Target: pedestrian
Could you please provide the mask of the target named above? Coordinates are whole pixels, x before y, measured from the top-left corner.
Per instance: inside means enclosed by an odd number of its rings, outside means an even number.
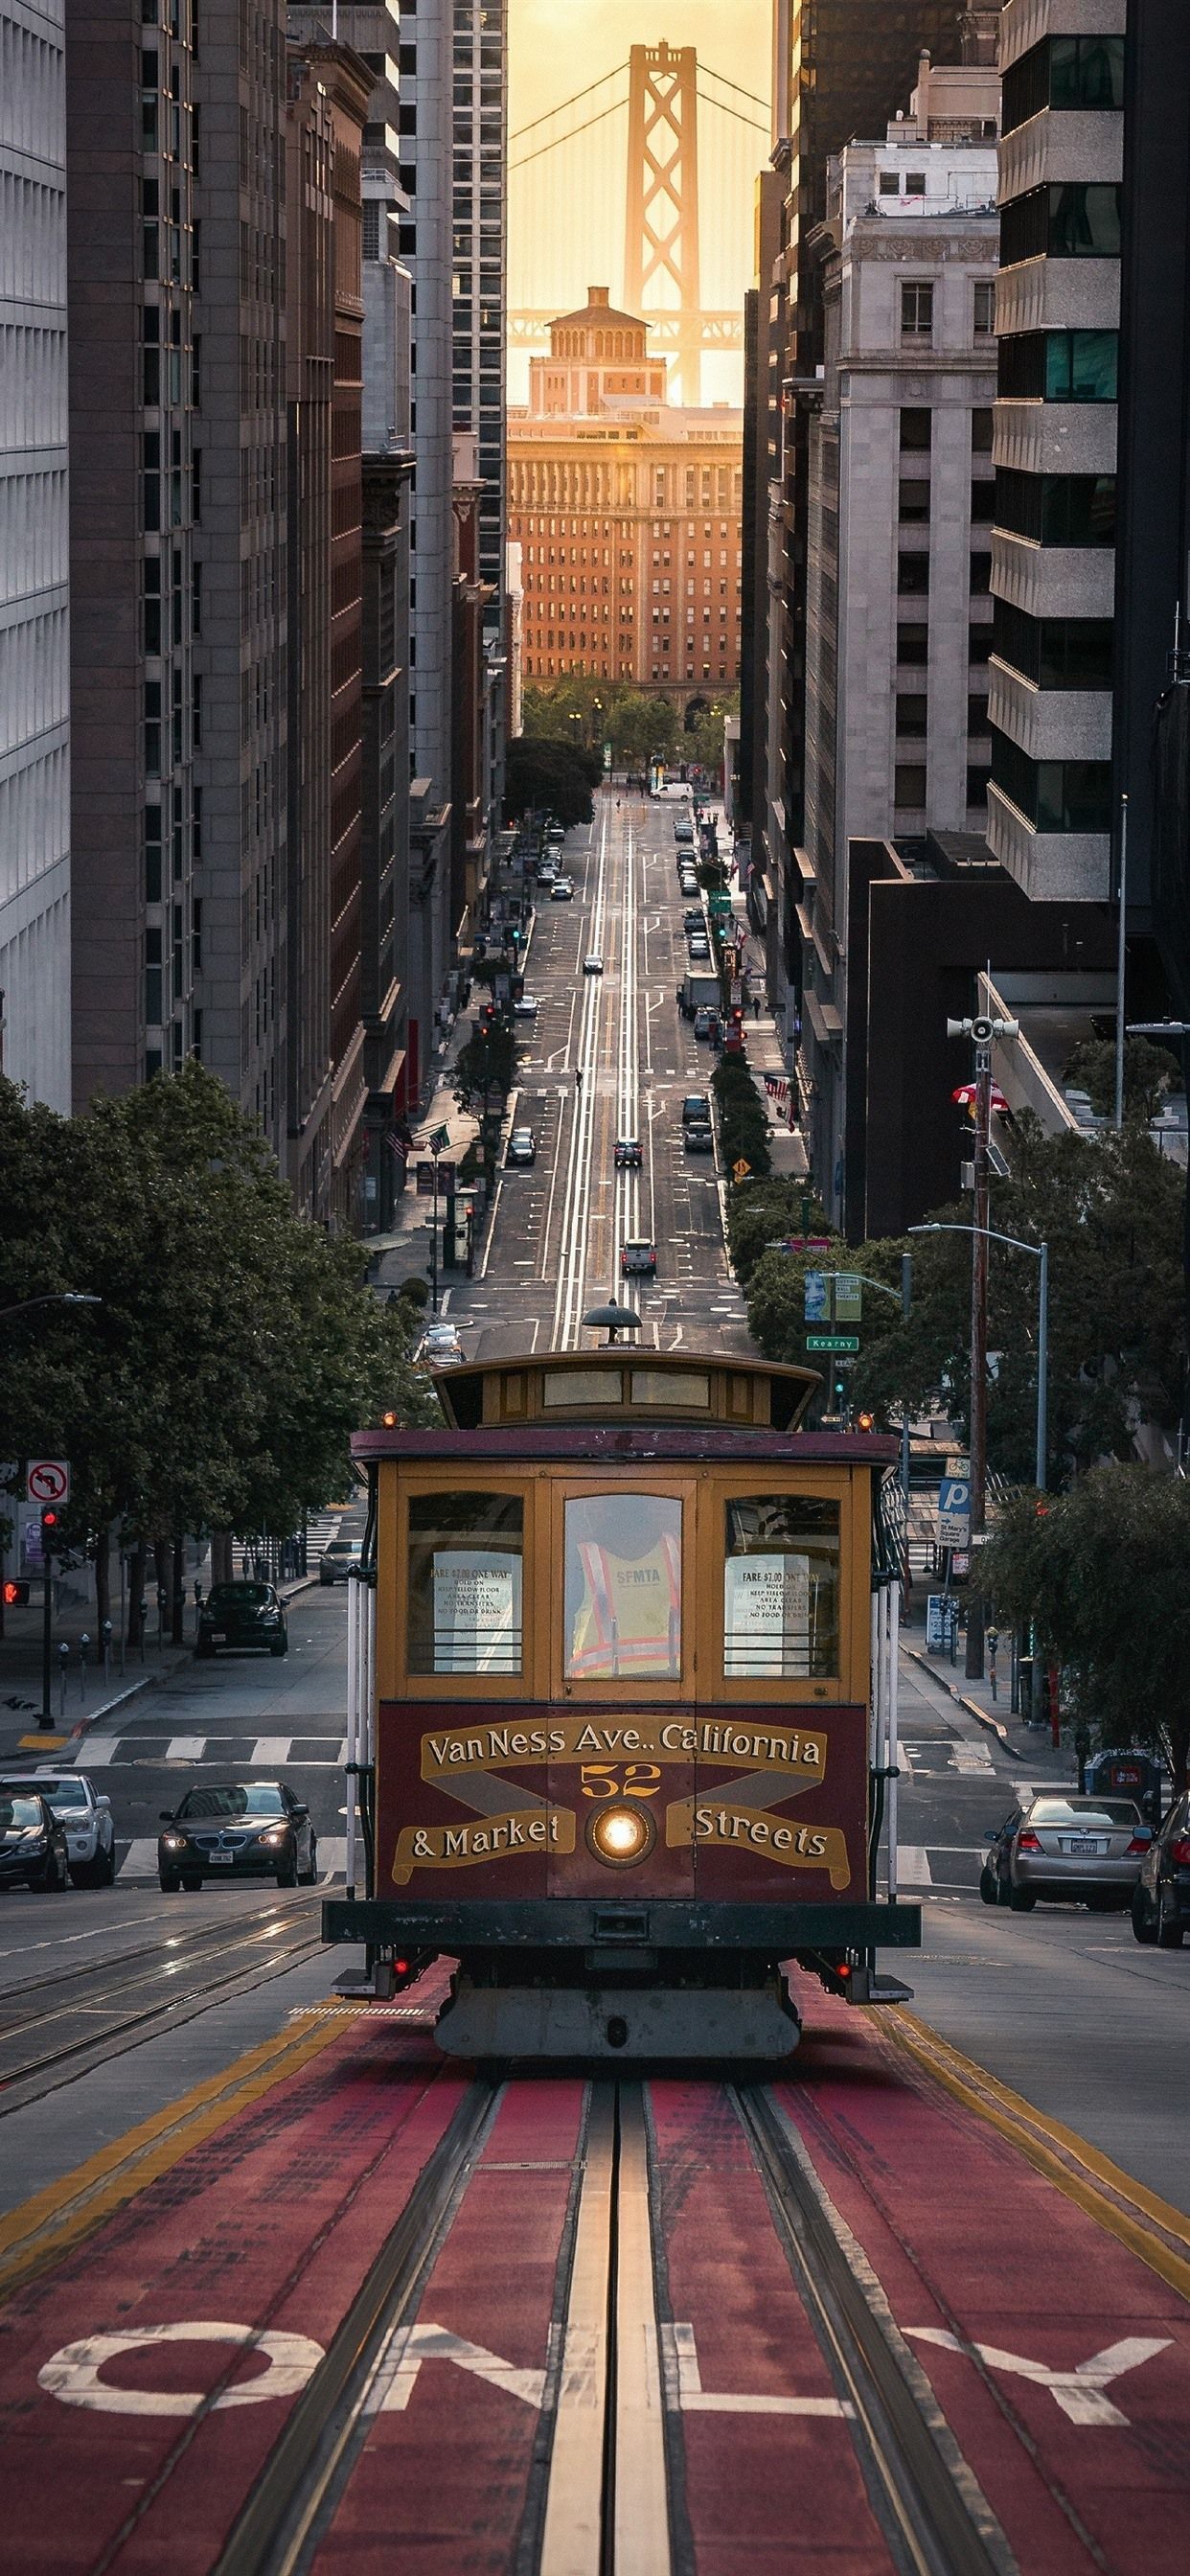
[[[581,1091],[583,1079],[583,1073],[581,1064],[577,1064],[575,1068],[575,1083],[577,1091]]]
[[[761,1015],[761,995],[758,987],[753,991],[753,1000],[754,1020],[758,1021]]]

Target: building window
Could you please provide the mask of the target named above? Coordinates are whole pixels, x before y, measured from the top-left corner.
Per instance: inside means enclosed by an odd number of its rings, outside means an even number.
[[[894,803],[896,807],[914,810],[923,810],[926,804],[927,784],[927,774],[925,764],[897,764],[894,771]]]
[[[1104,690],[1112,688],[1114,624],[1111,619],[1034,618],[1006,600],[995,600],[992,645],[997,658],[1037,686],[1047,690]]]
[[[994,281],[976,281],[973,291],[973,331],[976,338],[992,335],[995,329],[995,313],[996,289]]]
[[[925,737],[928,729],[928,698],[923,694],[908,694],[896,697],[896,735],[906,737]]]
[[[1005,72],[1003,84],[1003,133],[1010,134],[1032,117],[1047,109],[1119,110],[1123,108],[1125,43],[1123,34],[1054,36],[1041,40]]]
[[[978,407],[971,411],[971,445],[973,454],[990,455],[993,447],[994,427],[994,413],[991,407]]]
[[[1112,475],[1035,475],[1011,469],[1000,469],[995,482],[995,516],[998,527],[1043,545],[1081,547],[1113,546],[1116,535],[1116,477]]]
[[[930,556],[925,550],[918,553],[901,554],[898,559],[897,589],[900,595],[925,595],[929,591],[930,568]]]
[[[1119,259],[1121,247],[1122,188],[1106,183],[1066,183],[1041,186],[1007,202],[1001,216],[1001,266],[1006,268],[1043,256],[1067,259],[1086,257]]]
[[[1117,401],[1118,332],[1111,330],[1055,330],[1000,338],[998,354],[998,391],[1003,398],[1075,403]]]
[[[991,781],[1040,833],[1109,833],[1112,819],[1111,762],[1069,761],[1035,762],[1008,737],[993,726]]]
[[[977,596],[989,593],[991,586],[991,552],[978,551],[971,554],[970,561],[970,590],[973,595]]]
[[[901,284],[901,337],[908,338],[929,341],[933,336],[934,287],[931,283],[911,282]]]
[[[987,793],[991,775],[990,767],[980,764],[969,764],[966,773],[966,801],[968,809],[982,810],[986,807]]]
[[[901,524],[928,523],[930,516],[930,485],[927,480],[902,481],[899,490],[899,520]]]
[[[900,190],[899,173],[895,170],[882,170],[879,174],[879,196],[899,198]]]
[[[903,623],[897,627],[897,664],[902,667],[925,667],[928,662],[928,625]]]
[[[992,642],[992,628],[990,623],[982,626],[970,625],[969,630],[968,658],[970,665],[977,667],[987,664],[990,657]]]
[[[970,515],[973,525],[991,524],[995,517],[995,482],[991,477],[972,482],[970,500]]]
[[[982,737],[988,733],[988,700],[986,696],[970,696],[967,705],[967,731],[969,737]]]
[[[899,414],[899,444],[902,452],[927,452],[931,449],[932,433],[932,413],[929,408],[917,407],[902,407]]]

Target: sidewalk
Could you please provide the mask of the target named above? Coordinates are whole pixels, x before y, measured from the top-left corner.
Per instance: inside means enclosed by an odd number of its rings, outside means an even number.
[[[763,1091],[763,1077],[769,1075],[793,1083],[776,1017],[763,1009],[757,1017],[750,1000],[744,1008],[744,1030],[748,1064]],[[798,1127],[790,1128],[767,1092],[763,1092],[765,1107],[772,1124],[771,1148],[774,1177],[804,1179],[808,1174],[808,1160],[805,1143]],[[749,929],[743,955],[748,990],[764,989],[765,959],[760,939]],[[733,913],[736,919],[747,919],[743,898],[736,893],[733,897]]]
[[[137,1649],[125,1643],[122,1672],[119,1639],[113,1629],[108,1674],[104,1676],[96,1616],[75,1603],[54,1619],[51,1650],[51,1727],[39,1731],[34,1724],[42,1709],[42,1615],[40,1599],[25,1609],[6,1611],[6,1634],[0,1641],[0,1750],[16,1729],[21,1748],[56,1752],[126,1702],[167,1681],[193,1658],[195,1614],[191,1598],[186,1600],[184,1645],[157,1644],[155,1616],[147,1623],[144,1658]],[[319,1580],[317,1572],[277,1586],[286,1603]],[[65,1642],[69,1648],[63,1714],[60,1647]],[[85,1675],[80,1656],[80,1640],[85,1633],[90,1639]],[[11,1740],[5,1758],[17,1748]]]
[[[948,1652],[925,1652],[926,1588],[915,1586],[903,1615],[900,1634],[902,1652],[996,1738],[1013,1760],[1021,1763],[1027,1776],[1069,1783],[1075,1779],[1074,1753],[1066,1743],[1054,1748],[1048,1726],[1032,1725],[1010,1707],[1010,1672],[1007,1639],[1003,1637],[997,1660],[997,1696],[993,1695],[986,1654],[984,1679],[966,1678],[963,1669],[965,1642],[960,1634],[953,1666]]]

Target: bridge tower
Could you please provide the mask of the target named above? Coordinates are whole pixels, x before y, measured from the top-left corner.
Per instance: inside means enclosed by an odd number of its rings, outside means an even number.
[[[672,48],[664,41],[654,46],[635,45],[630,48],[630,67],[624,284],[624,308],[649,320],[660,311],[672,316],[680,399],[685,405],[700,403],[702,326],[699,248],[697,97],[697,58],[695,47]]]

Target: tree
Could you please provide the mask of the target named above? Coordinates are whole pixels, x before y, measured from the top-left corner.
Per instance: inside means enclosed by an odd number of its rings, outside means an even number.
[[[192,1062],[117,1101],[97,1100],[89,1117],[62,1119],[0,1082],[0,1191],[14,1218],[0,1242],[0,1307],[66,1286],[101,1299],[94,1309],[45,1307],[12,1322],[0,1395],[0,1451],[15,1459],[42,1450],[71,1457],[73,1493],[63,1529],[68,1543],[95,1551],[101,1616],[104,1612],[109,1532],[146,1547],[209,1528],[283,1536],[344,1488],[351,1431],[388,1408],[408,1419],[423,1419],[424,1391],[410,1368],[410,1325],[363,1286],[364,1250],[298,1218],[259,1130],[214,1077]]]
[[[768,1118],[744,1057],[724,1054],[719,1058],[711,1081],[718,1105],[720,1146],[724,1163],[730,1169],[738,1159],[747,1162],[754,1177],[764,1180],[771,1171]]]
[[[509,817],[515,820],[532,811],[549,811],[567,828],[593,820],[592,789],[601,774],[601,765],[579,745],[566,741],[549,741],[522,735],[508,741],[506,761],[505,809]]]
[[[741,1286],[747,1291],[756,1266],[770,1245],[791,1238],[826,1238],[833,1233],[809,1183],[790,1176],[751,1182],[733,1192],[727,1206],[728,1245],[732,1265]]]
[[[1180,1064],[1171,1050],[1140,1036],[1125,1036],[1123,1070],[1123,1102],[1125,1118],[1137,1118],[1147,1127],[1157,1116],[1163,1100],[1180,1077]],[[1112,1039],[1090,1039],[1075,1049],[1064,1068],[1064,1079],[1070,1087],[1086,1090],[1094,1115],[1110,1118],[1115,1112],[1116,1045]]]
[[[686,755],[717,775],[721,775],[724,761],[724,727],[727,719],[739,713],[739,692],[735,691],[714,698],[710,704],[699,704],[694,723],[690,724],[688,715],[684,747]]]
[[[1143,1467],[1111,1464],[1093,1470],[1066,1495],[1040,1508],[1031,1495],[1012,1499],[983,1551],[981,1584],[1002,1612],[1021,1622],[1033,1621],[1046,1657],[1063,1665],[1075,1695],[1079,1721],[1101,1745],[1138,1743],[1165,1750],[1177,1792],[1186,1787],[1190,1753],[1190,1484]]]

